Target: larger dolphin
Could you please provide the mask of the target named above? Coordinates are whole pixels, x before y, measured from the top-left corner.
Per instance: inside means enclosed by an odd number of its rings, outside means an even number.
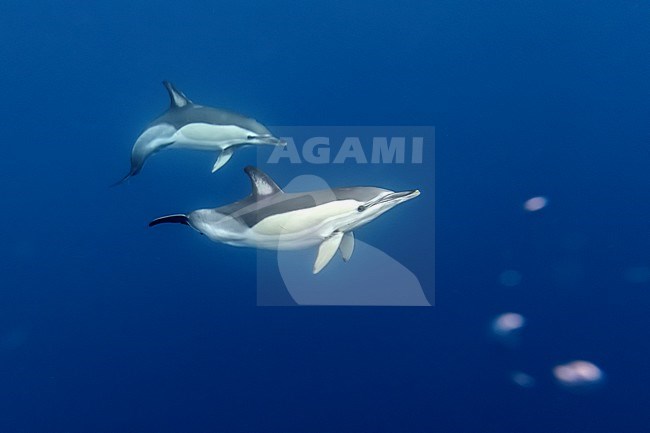
[[[236,148],[246,145],[264,145],[285,146],[286,142],[273,136],[267,128],[255,120],[238,114],[211,107],[195,104],[171,83],[167,81],[162,81],[170,96],[170,108],[148,125],[135,142],[131,155],[131,170],[118,184],[139,173],[147,158],[154,153],[166,148],[185,148],[220,152],[212,169],[213,173],[228,162]]]
[[[178,214],[166,216],[153,220],[148,226],[153,226],[163,223],[178,223],[188,225],[214,241],[237,246],[244,246],[265,249],[301,249],[319,245],[318,254],[313,267],[313,273],[319,273],[339,249],[345,261],[351,257],[354,246],[353,230],[373,220],[395,206],[420,194],[418,190],[399,192],[373,187],[354,187],[299,193],[284,193],[270,177],[255,167],[249,166],[244,169],[251,181],[252,193],[242,200],[213,209],[200,209],[187,214]]]

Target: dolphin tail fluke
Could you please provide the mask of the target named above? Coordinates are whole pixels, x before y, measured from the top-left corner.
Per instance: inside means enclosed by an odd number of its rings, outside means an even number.
[[[183,214],[175,214],[161,217],[154,220],[149,223],[149,228],[159,224],[168,223],[175,223],[180,224],[189,225],[188,219],[187,215]]]
[[[120,185],[130,178],[131,177],[138,173],[137,172],[131,171],[129,173],[119,180],[111,185],[111,187],[114,187]]]

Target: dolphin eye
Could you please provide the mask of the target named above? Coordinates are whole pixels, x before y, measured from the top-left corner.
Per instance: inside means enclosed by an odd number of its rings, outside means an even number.
[[[246,139],[251,140],[257,138],[257,136],[250,135],[246,137],[248,138]]]
[[[361,205],[357,208],[358,212],[362,212],[365,211],[366,207],[363,205]]]

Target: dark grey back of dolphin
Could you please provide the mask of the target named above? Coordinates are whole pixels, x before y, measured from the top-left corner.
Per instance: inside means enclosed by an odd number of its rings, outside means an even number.
[[[152,122],[148,127],[164,123],[169,124],[178,129],[190,123],[203,123],[215,125],[231,125],[238,126],[256,133],[260,135],[271,135],[270,131],[265,127],[253,119],[226,110],[210,107],[195,104],[181,92],[175,88],[173,84],[168,81],[163,81],[163,84],[168,92],[170,99],[170,106],[168,110]]]
[[[374,199],[381,188],[367,187],[357,187],[355,188],[338,188],[301,193],[283,193],[257,200],[250,196],[243,200],[227,205],[213,209],[215,214],[228,215],[240,221],[249,227],[253,227],[261,221],[270,216],[314,207],[338,200],[352,199],[363,202]]]

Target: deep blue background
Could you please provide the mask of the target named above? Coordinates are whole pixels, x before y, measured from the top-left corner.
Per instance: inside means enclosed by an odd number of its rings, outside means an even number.
[[[650,284],[627,283],[622,275],[629,266],[649,266],[650,66],[650,7],[646,2],[562,1],[316,2],[114,1],[3,1],[0,6],[0,93],[2,113],[0,299],[0,432],[425,432],[645,432],[648,425],[650,333]],[[169,78],[196,99],[250,114],[270,125],[435,125],[437,129],[436,174],[436,306],[432,308],[255,308],[254,251],[211,244],[187,230],[148,231],[145,223],[155,216],[225,202],[248,193],[239,167],[254,161],[254,152],[240,154],[216,177],[209,174],[211,157],[158,155],[135,180],[119,188],[106,187],[127,171],[129,148],[142,127],[167,105],[160,81]],[[607,384],[586,396],[568,393],[553,384],[551,366],[577,357],[591,360],[607,371]],[[492,316],[510,310],[521,312],[530,321],[520,347],[512,350],[491,345],[485,333]],[[539,385],[529,391],[513,386],[507,378],[513,368],[533,373]],[[537,194],[549,196],[550,206],[538,214],[523,214],[520,203]],[[500,287],[498,276],[504,269],[517,269],[524,277],[517,289]],[[400,238],[385,239],[378,227],[376,241],[381,246]],[[421,248],[412,236],[402,240]]]

